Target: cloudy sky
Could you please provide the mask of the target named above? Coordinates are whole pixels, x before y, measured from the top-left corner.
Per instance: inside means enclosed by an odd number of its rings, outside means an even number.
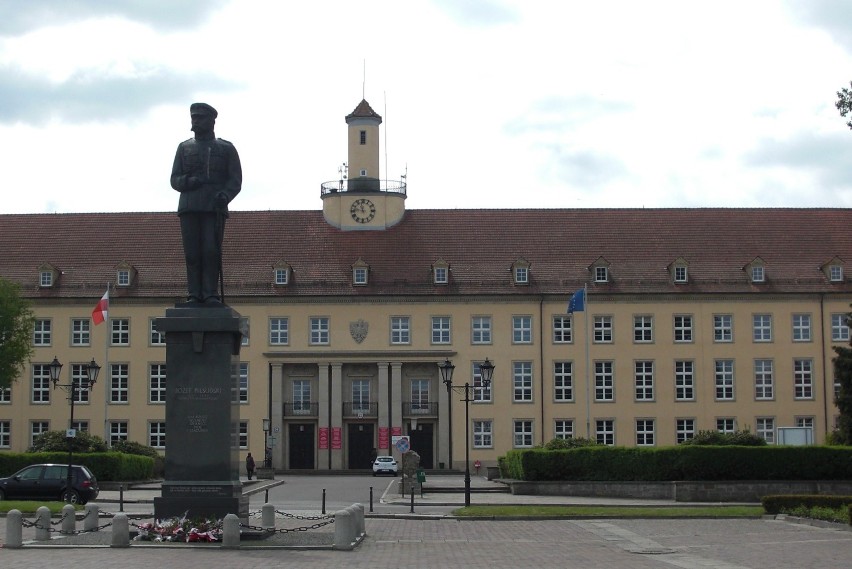
[[[582,0],[329,0],[301,3],[255,0],[0,0],[0,153],[5,213],[175,210],[178,198],[167,182],[177,143],[190,137],[188,104],[204,100],[220,110],[215,133],[237,145],[244,169],[243,193],[231,204],[237,210],[320,210],[320,183],[338,178],[338,167],[347,160],[345,118],[364,97],[382,117],[382,177],[397,181],[407,171],[409,208],[508,208],[828,206],[852,207],[852,134],[835,108],[836,92],[852,80],[852,4],[847,0],[586,1]]]

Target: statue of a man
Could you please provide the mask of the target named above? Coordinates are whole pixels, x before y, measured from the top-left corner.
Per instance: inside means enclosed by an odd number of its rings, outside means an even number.
[[[171,186],[181,194],[178,208],[187,274],[188,302],[219,306],[222,302],[217,286],[221,272],[222,248],[225,220],[228,216],[228,205],[240,191],[242,180],[241,166],[238,154],[232,143],[214,136],[214,126],[218,113],[213,107],[205,103],[195,103],[190,106],[191,129],[196,135],[178,145],[171,175]]]

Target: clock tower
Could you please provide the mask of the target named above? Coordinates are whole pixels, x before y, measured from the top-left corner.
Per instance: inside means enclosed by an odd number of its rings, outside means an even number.
[[[362,100],[351,114],[345,117],[348,128],[348,163],[341,169],[340,180],[323,183],[321,189],[324,217],[329,224],[344,230],[381,230],[396,224],[403,218],[406,193],[406,182],[381,180],[379,176],[379,129],[382,119],[370,106],[366,100]]]

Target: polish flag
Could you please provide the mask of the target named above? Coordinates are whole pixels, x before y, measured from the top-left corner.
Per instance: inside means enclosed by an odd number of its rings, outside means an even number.
[[[92,316],[95,326],[103,322],[108,318],[109,298],[109,292],[108,289],[97,304],[92,313]]]

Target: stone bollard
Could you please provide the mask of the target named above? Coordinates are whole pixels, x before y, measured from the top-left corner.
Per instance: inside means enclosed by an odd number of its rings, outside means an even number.
[[[111,547],[119,548],[120,547],[129,547],[130,543],[129,536],[129,524],[127,515],[123,513],[119,513],[113,517],[112,526],[112,530]]]
[[[62,507],[62,520],[61,527],[62,525],[61,533],[64,535],[73,535],[76,530],[76,511],[73,505],[67,504]]]
[[[353,550],[356,532],[355,531],[353,515],[350,510],[341,510],[334,513],[335,523],[335,529],[333,545],[333,549],[338,550]]]
[[[84,531],[94,531],[98,528],[99,518],[99,505],[90,503],[85,505],[86,515],[84,519]]]
[[[275,508],[273,504],[267,503],[262,506],[262,520],[261,524],[263,528],[268,530],[275,528]]]
[[[227,514],[223,521],[223,547],[228,548],[239,548],[240,544],[240,522],[238,517],[234,514]]]
[[[357,526],[357,535],[364,536],[366,535],[365,526],[365,509],[363,505],[364,504],[356,503],[352,506],[354,506],[358,521]]]
[[[49,508],[42,506],[37,509],[35,524],[36,528],[35,539],[38,541],[46,541],[50,539],[51,519],[51,514]]]
[[[22,513],[16,509],[12,509],[7,513],[6,520],[6,538],[3,547],[8,548],[22,548]]]

